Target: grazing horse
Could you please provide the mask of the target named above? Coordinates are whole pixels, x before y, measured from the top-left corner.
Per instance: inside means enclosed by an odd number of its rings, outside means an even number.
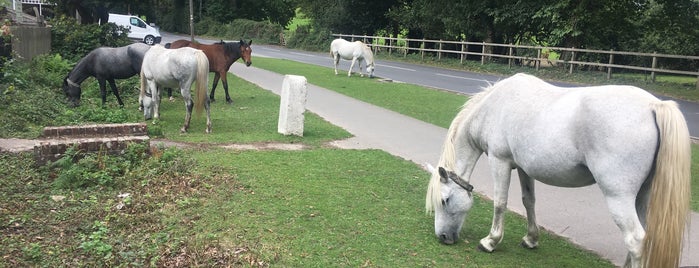
[[[365,62],[366,70],[370,78],[373,77],[375,66],[373,54],[369,47],[360,41],[350,42],[340,38],[332,40],[330,48],[334,62],[335,74],[338,75],[337,67],[341,58],[347,60],[351,60],[351,65],[348,72],[348,77],[350,77],[356,62],[360,72],[360,76],[364,75],[362,71],[362,62]]]
[[[193,105],[195,106],[197,113],[201,113],[202,104],[206,110],[207,122],[206,134],[211,132],[210,105],[206,90],[208,82],[208,60],[202,51],[188,47],[176,49],[167,49],[160,45],[154,45],[146,54],[143,59],[143,64],[140,76],[140,82],[141,88],[139,100],[143,107],[144,116],[146,120],[153,118],[155,123],[160,116],[159,112],[160,96],[159,88],[168,87],[178,87],[184,99],[186,110],[185,122],[181,129],[181,133],[185,133],[189,127]],[[196,82],[196,102],[192,102],[192,95],[190,89],[193,82]]]
[[[493,252],[504,236],[503,220],[507,202],[511,171],[517,169],[522,189],[522,198],[528,220],[528,232],[523,238],[522,246],[534,249],[538,244],[538,228],[535,215],[534,180],[558,187],[580,187],[597,183],[603,194],[614,221],[621,230],[628,250],[626,265],[633,267],[678,267],[683,234],[688,219],[690,194],[690,140],[686,122],[675,102],[660,100],[639,88],[628,86],[606,86],[571,88],[556,87],[530,75],[518,74],[493,85],[470,99],[451,123],[438,165],[438,170],[432,172],[426,196],[426,210],[435,214],[435,233],[442,243],[451,244],[457,241],[466,215],[471,208],[473,187],[470,183],[470,177],[479,158],[483,153],[488,162],[495,185],[493,221],[490,233],[480,241],[478,248],[486,252]]]
[[[223,41],[209,45],[196,42],[192,42],[188,40],[178,40],[165,46],[172,49],[183,47],[190,47],[202,50],[206,55],[209,61],[209,72],[215,72],[213,84],[210,95],[210,100],[215,102],[215,92],[219,79],[221,79],[225,92],[226,100],[229,104],[233,102],[229,94],[227,79],[227,73],[233,63],[242,57],[247,67],[251,66],[251,56],[252,50],[250,46],[253,40],[246,42],[242,40],[238,42],[229,42],[227,43]],[[171,97],[171,89],[168,89],[168,96]]]
[[[150,46],[142,43],[135,43],[127,46],[114,48],[108,47],[101,47],[93,50],[80,60],[67,76],[64,78],[63,89],[70,102],[75,106],[79,105],[81,96],[81,89],[80,84],[86,79],[91,76],[95,77],[98,81],[100,87],[103,106],[106,102],[106,81],[108,81],[114,95],[115,95],[120,106],[124,105],[121,99],[114,79],[125,79],[136,75],[140,72],[142,62],[144,55],[150,48]]]

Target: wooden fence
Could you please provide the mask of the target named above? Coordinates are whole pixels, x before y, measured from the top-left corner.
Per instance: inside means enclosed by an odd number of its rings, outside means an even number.
[[[443,54],[450,54],[458,56],[462,64],[470,56],[479,57],[482,65],[494,58],[500,58],[507,59],[508,65],[512,66],[516,61],[533,63],[535,69],[539,70],[543,63],[549,63],[553,65],[561,64],[571,73],[582,66],[592,66],[607,70],[607,78],[611,80],[613,69],[621,69],[650,72],[651,81],[655,81],[656,73],[674,74],[697,77],[696,88],[699,89],[699,71],[692,71],[660,68],[658,64],[658,60],[682,60],[694,62],[694,66],[699,66],[699,56],[692,56],[631,52],[608,50],[598,50],[571,48],[505,44],[477,42],[434,40],[358,35],[334,34],[332,36],[353,40],[360,40],[371,46],[375,53],[379,49],[386,50],[388,54],[401,53],[405,56],[412,51],[418,51],[424,59],[426,52],[435,54],[439,60]],[[615,56],[628,56],[637,57],[636,63],[641,62],[640,66],[638,65],[615,63]],[[552,51],[562,54],[559,59],[549,59],[547,54]],[[408,42],[419,43],[419,47],[409,47]],[[457,50],[442,48],[446,46],[454,48],[461,48]],[[593,57],[579,57],[584,53]],[[589,61],[585,58],[597,59],[594,61]],[[481,49],[473,52],[473,47]],[[502,53],[493,53],[494,49]],[[604,63],[600,61],[601,57],[605,59]]]

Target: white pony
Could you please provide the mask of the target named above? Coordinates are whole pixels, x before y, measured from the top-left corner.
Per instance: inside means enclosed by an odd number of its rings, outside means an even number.
[[[451,244],[457,241],[466,215],[471,208],[473,187],[469,182],[477,161],[484,152],[495,182],[494,211],[491,232],[479,242],[479,249],[491,253],[501,241],[504,233],[503,219],[507,201],[511,170],[517,170],[522,188],[522,197],[528,220],[528,232],[523,238],[522,246],[534,249],[538,244],[538,234],[534,206],[534,180],[560,187],[580,187],[597,183],[602,191],[614,221],[622,231],[628,253],[626,265],[633,267],[678,267],[683,233],[688,221],[690,193],[690,138],[684,118],[674,102],[660,100],[639,88],[628,86],[607,86],[572,88],[559,88],[530,75],[518,74],[501,81],[471,98],[451,123],[443,148],[437,171],[433,171],[426,195],[426,209],[435,215],[435,233],[443,244]]]
[[[192,109],[195,104],[197,113],[201,113],[202,104],[206,110],[207,122],[206,134],[211,132],[210,103],[207,93],[209,64],[206,55],[200,50],[187,47],[176,49],[167,49],[160,45],[155,45],[144,55],[140,76],[141,89],[139,98],[139,102],[143,107],[144,116],[146,120],[151,118],[159,119],[160,92],[161,88],[179,88],[184,99],[186,110],[185,122],[180,132],[186,132],[190,124]],[[196,81],[196,103],[192,102],[191,85]]]
[[[339,38],[332,41],[330,46],[331,54],[334,60],[335,75],[338,75],[337,67],[341,58],[347,60],[352,60],[348,73],[348,77],[350,77],[355,64],[358,60],[358,67],[360,72],[360,76],[364,75],[362,71],[362,62],[364,62],[369,78],[373,77],[375,67],[373,53],[369,47],[360,41],[349,42],[341,38]]]

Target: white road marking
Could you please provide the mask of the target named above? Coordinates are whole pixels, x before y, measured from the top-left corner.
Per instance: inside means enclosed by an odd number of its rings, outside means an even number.
[[[482,79],[477,79],[465,77],[459,76],[450,75],[444,74],[436,73],[436,75],[441,76],[453,78],[468,80],[483,82],[489,83],[489,81]]]
[[[413,71],[413,72],[417,70],[413,69],[399,67],[387,65],[381,65],[377,64],[377,66],[379,66],[391,68],[403,70],[409,71]]]

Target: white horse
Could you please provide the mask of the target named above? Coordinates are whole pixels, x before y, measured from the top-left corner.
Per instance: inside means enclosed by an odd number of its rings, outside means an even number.
[[[334,62],[335,74],[338,75],[337,67],[341,58],[347,60],[352,60],[348,73],[348,77],[350,77],[356,62],[360,72],[360,76],[364,75],[362,71],[362,62],[364,62],[369,78],[373,77],[375,67],[373,53],[369,47],[360,41],[350,42],[340,38],[332,40],[330,48]]]
[[[167,49],[160,45],[155,45],[144,55],[140,76],[141,88],[139,102],[143,107],[144,116],[146,120],[153,118],[159,119],[160,92],[161,88],[175,88],[179,87],[185,103],[186,113],[184,125],[180,132],[186,132],[190,124],[192,109],[195,104],[197,113],[201,113],[202,104],[206,110],[207,122],[206,134],[211,132],[210,103],[207,93],[209,64],[206,55],[200,50],[187,47],[176,49]],[[193,102],[190,87],[196,81],[196,103]]]
[[[439,171],[433,171],[426,195],[426,209],[435,215],[435,233],[443,244],[452,244],[457,240],[466,215],[471,208],[473,187],[469,182],[477,160],[485,153],[495,185],[493,221],[489,235],[481,239],[478,248],[491,253],[504,236],[503,219],[507,201],[511,170],[517,170],[522,188],[522,197],[528,220],[528,232],[523,238],[522,246],[534,249],[538,244],[538,231],[534,210],[534,180],[560,187],[580,187],[597,183],[602,191],[614,221],[622,231],[628,253],[626,265],[633,267],[678,267],[681,250],[681,239],[688,220],[690,193],[690,139],[685,120],[674,102],[660,100],[639,88],[628,86],[607,86],[572,88],[559,88],[530,75],[518,74],[499,82],[471,98],[451,123],[439,162]]]

